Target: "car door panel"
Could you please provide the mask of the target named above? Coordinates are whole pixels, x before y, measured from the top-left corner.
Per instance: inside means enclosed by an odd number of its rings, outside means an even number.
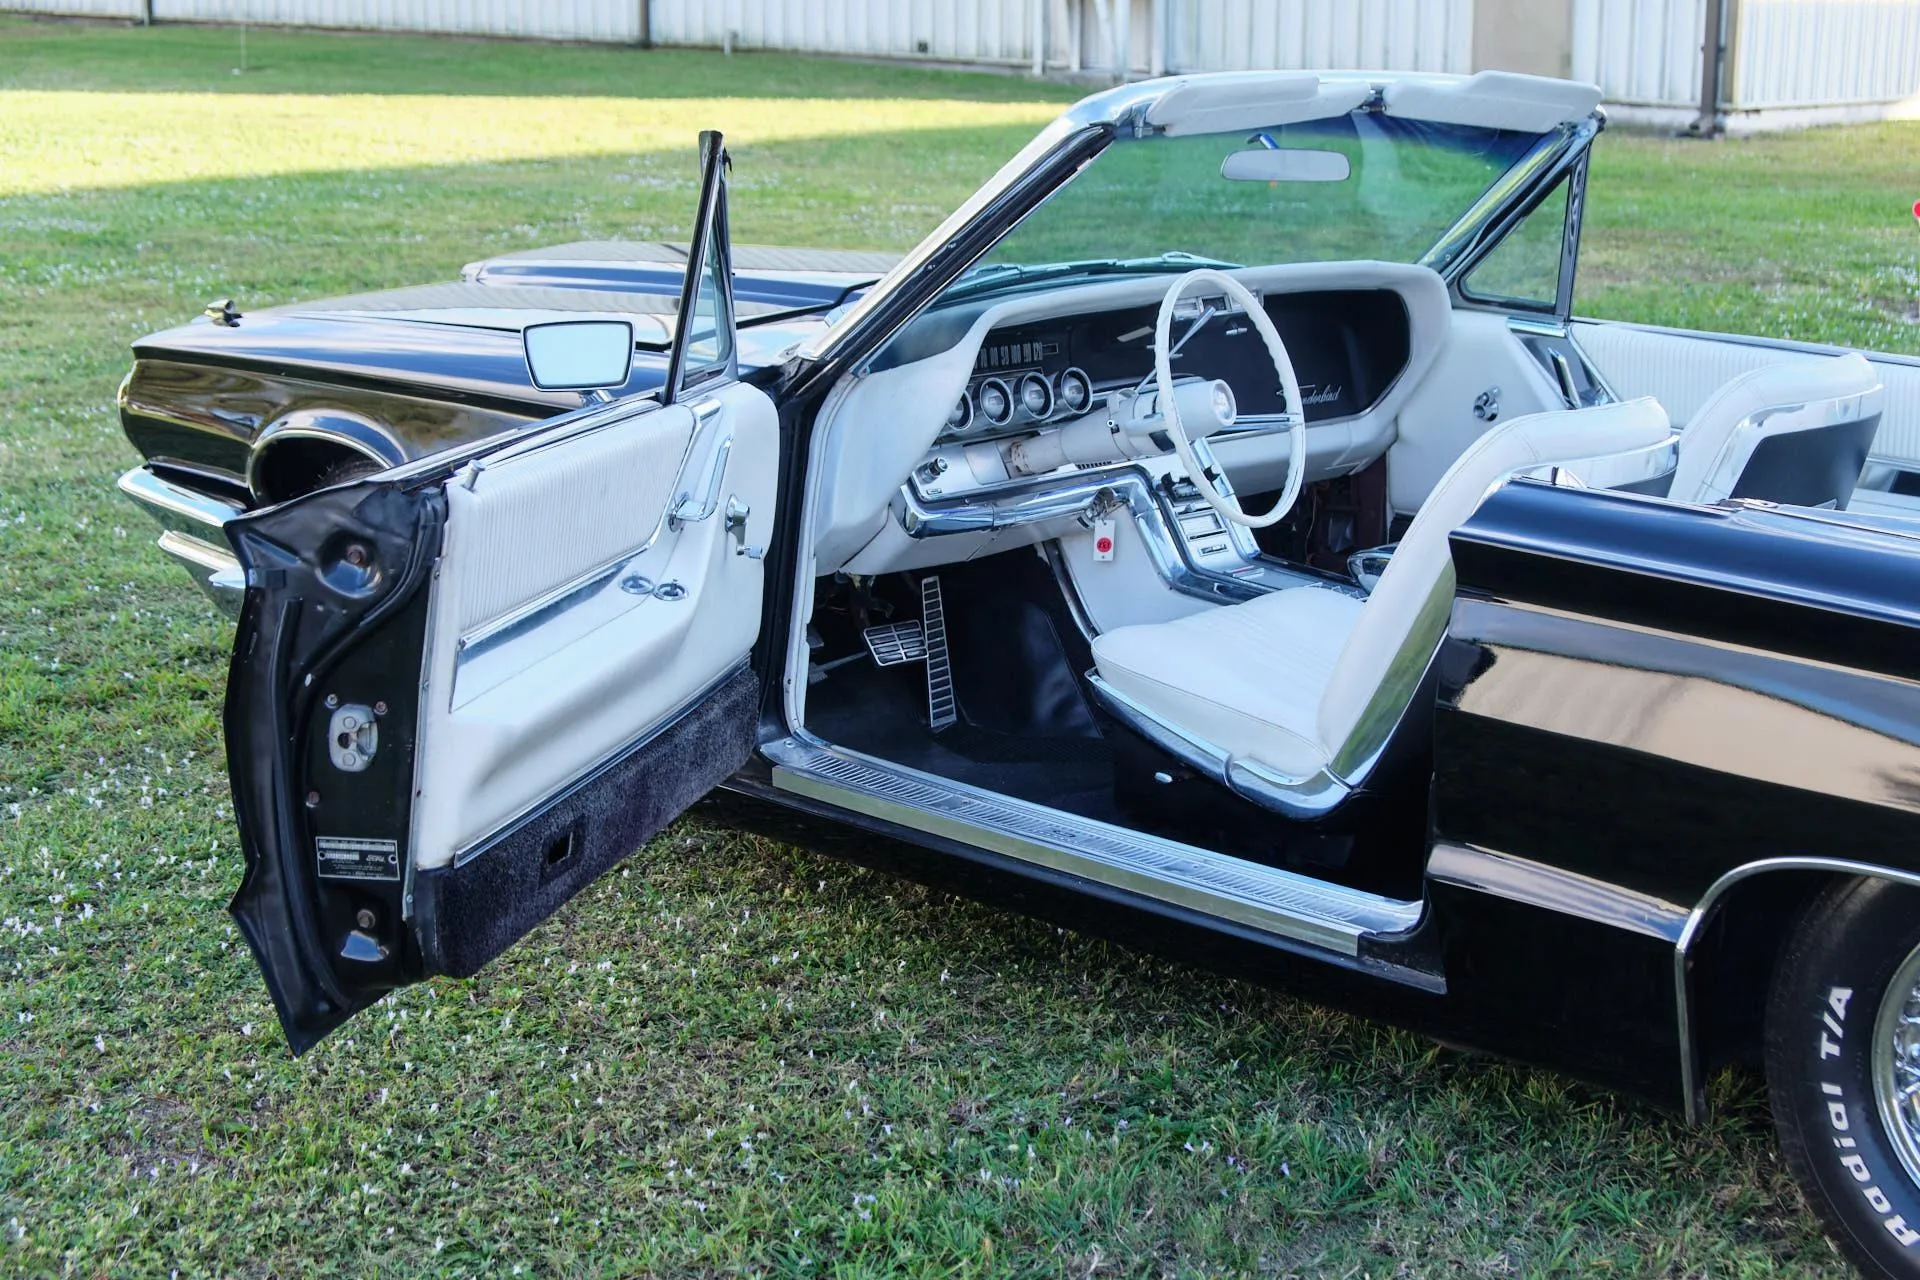
[[[739,552],[764,545],[773,506],[778,448],[778,417],[765,393],[735,382],[693,406],[671,405],[566,442],[494,461],[475,477],[456,476],[446,484],[447,528],[433,612],[426,715],[414,865],[432,868],[465,859],[489,835],[533,804],[671,717],[688,698],[711,687],[746,655],[759,631],[762,561]],[[744,525],[730,526],[723,508],[685,521],[670,517],[684,494],[698,507],[716,460],[722,498],[746,512]]]
[[[745,763],[756,745],[760,683],[752,664],[764,594],[764,552],[778,500],[779,419],[769,395],[737,381],[725,210],[726,154],[718,134],[703,134],[701,201],[665,389],[660,397],[592,407],[444,460],[426,459],[238,518],[225,526],[247,583],[229,679],[225,729],[246,873],[230,907],[258,960],[296,1053],[387,992],[437,973],[468,977]],[[568,333],[551,323],[525,349],[531,376],[555,372],[593,400],[598,379],[631,360],[599,320]]]
[[[1741,374],[1779,362],[1811,356],[1844,354],[1845,348],[1666,328],[1622,322],[1576,319],[1571,327],[1575,339],[1618,396],[1627,399],[1650,394],[1661,402],[1677,427],[1682,427],[1724,383]],[[1920,358],[1867,352],[1881,377],[1885,398],[1880,425],[1868,457],[1869,474],[1877,467],[1920,476]],[[1852,505],[1857,508],[1888,505],[1920,513],[1920,498],[1899,502],[1907,495],[1857,488]]]

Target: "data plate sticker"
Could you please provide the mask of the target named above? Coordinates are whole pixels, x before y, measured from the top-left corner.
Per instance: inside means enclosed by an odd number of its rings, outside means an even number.
[[[320,836],[315,839],[318,875],[334,879],[396,881],[401,879],[397,840],[384,839]]]

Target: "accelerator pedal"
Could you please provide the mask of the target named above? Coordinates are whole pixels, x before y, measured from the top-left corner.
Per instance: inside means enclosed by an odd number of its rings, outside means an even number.
[[[927,678],[930,729],[937,733],[956,723],[958,717],[951,668],[941,583],[938,575],[927,575],[921,582],[921,627]]]
[[[921,623],[915,620],[869,627],[863,631],[863,641],[874,661],[879,667],[889,667],[926,659],[927,651]]]

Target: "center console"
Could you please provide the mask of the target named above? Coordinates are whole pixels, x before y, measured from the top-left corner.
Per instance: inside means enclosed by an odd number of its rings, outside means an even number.
[[[1261,552],[1249,529],[1222,519],[1191,484],[1174,458],[1156,458],[1111,465],[1071,468],[1028,479],[983,482],[962,459],[946,459],[936,466],[937,453],[902,487],[894,505],[896,516],[910,537],[917,539],[1031,526],[1056,526],[1054,534],[1036,527],[1037,540],[1075,527],[1096,532],[1123,518],[1131,523],[1156,575],[1171,591],[1215,602],[1235,602],[1277,590],[1306,585],[1348,589],[1359,595],[1358,587],[1289,564]],[[1101,555],[1097,536],[1090,544]]]

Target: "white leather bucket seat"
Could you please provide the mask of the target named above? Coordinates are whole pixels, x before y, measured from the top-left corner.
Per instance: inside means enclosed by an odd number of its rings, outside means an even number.
[[[1678,461],[1667,496],[1673,500],[1707,505],[1731,497],[1751,497],[1790,505],[1846,507],[1866,460],[1881,412],[1882,385],[1873,365],[1859,352],[1841,356],[1796,359],[1752,370],[1727,381],[1696,413],[1681,433]]]
[[[1448,539],[1490,493],[1518,471],[1668,446],[1672,431],[1659,402],[1646,398],[1618,404],[1524,416],[1488,432],[1454,462],[1419,511],[1372,593],[1364,599],[1330,588],[1296,587],[1167,622],[1117,628],[1093,640],[1095,692],[1115,714],[1169,751],[1252,798],[1298,816],[1314,816],[1336,805],[1376,760],[1431,662],[1451,614],[1454,580]]]

